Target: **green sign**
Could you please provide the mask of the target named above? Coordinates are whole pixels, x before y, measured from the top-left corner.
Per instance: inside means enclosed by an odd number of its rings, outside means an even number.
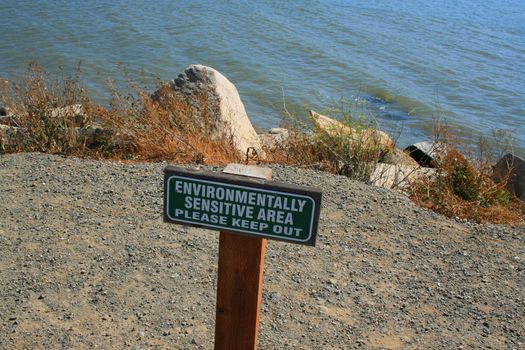
[[[321,194],[318,190],[270,181],[258,180],[251,180],[245,177],[200,171],[189,171],[181,168],[167,167],[165,171],[164,220],[169,222],[199,226],[229,232],[233,232],[310,245],[315,245],[321,198]]]

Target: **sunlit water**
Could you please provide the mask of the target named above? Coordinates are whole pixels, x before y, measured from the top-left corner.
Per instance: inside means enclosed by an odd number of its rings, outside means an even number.
[[[305,108],[324,109],[338,104],[341,98],[363,107],[374,114],[380,126],[394,134],[401,146],[428,137],[435,119],[444,117],[448,124],[465,135],[490,135],[493,130],[501,129],[513,133],[520,154],[525,155],[525,0],[450,1],[433,2],[420,0],[390,1],[206,1],[184,1],[158,0],[153,2],[137,1],[28,1],[0,0],[0,75],[8,79],[20,78],[27,63],[36,60],[50,72],[59,68],[72,69],[81,59],[84,79],[92,94],[101,102],[109,96],[103,80],[109,78],[122,78],[124,73],[117,63],[124,63],[123,71],[135,78],[143,76],[150,85],[156,76],[163,80],[172,79],[190,63],[201,63],[216,68],[236,84],[250,116],[256,126],[264,128],[277,126],[282,118],[283,94],[287,109],[301,116],[306,115]]]

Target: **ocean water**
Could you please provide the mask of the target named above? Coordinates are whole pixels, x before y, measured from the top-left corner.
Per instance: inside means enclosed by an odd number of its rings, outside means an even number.
[[[525,0],[463,0],[432,2],[421,0],[390,1],[382,0],[357,1],[339,0],[311,1],[185,1],[157,0],[153,2],[115,0],[111,1],[45,0],[38,1],[0,0],[0,76],[10,80],[22,77],[27,63],[37,61],[49,72],[74,69],[80,60],[85,84],[99,101],[107,101],[108,93],[105,82],[108,78],[122,80],[124,75],[143,80],[145,85],[153,87],[156,78],[171,80],[189,64],[200,63],[217,68],[236,85],[254,124],[262,128],[277,126],[282,118],[283,100],[288,110],[305,117],[307,108],[322,110],[336,106],[358,106],[354,113],[372,113],[381,127],[392,133],[400,146],[428,138],[436,120],[440,119],[473,142],[479,135],[489,136],[497,129],[514,136],[517,154],[525,156]]]

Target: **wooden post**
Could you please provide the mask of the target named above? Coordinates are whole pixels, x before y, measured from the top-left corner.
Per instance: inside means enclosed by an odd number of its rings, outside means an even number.
[[[216,311],[215,350],[251,350],[256,349],[259,326],[259,315],[262,293],[264,262],[267,240],[262,238],[246,236],[227,232],[220,232]],[[271,169],[235,164],[230,164],[222,172],[238,175],[248,176],[270,180],[272,175]]]

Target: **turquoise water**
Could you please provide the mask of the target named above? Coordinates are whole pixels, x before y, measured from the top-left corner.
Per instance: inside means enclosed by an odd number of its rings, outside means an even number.
[[[123,62],[125,71],[132,77],[146,76],[146,83],[153,83],[155,75],[164,80],[172,79],[190,63],[201,63],[216,68],[236,84],[253,123],[261,127],[277,127],[282,115],[284,93],[287,109],[305,116],[304,106],[320,109],[332,106],[342,98],[363,105],[373,112],[381,126],[396,135],[400,146],[427,137],[435,118],[445,115],[447,123],[464,134],[489,135],[495,128],[513,132],[519,153],[525,154],[525,2],[521,0],[450,1],[430,2],[421,0],[389,1],[255,1],[182,1],[158,0],[154,2],[132,1],[28,1],[0,0],[0,76],[10,79],[22,77],[26,63],[36,60],[48,70],[71,69],[82,59],[83,76],[93,95],[103,101],[108,95],[104,79],[123,77],[118,63]]]

